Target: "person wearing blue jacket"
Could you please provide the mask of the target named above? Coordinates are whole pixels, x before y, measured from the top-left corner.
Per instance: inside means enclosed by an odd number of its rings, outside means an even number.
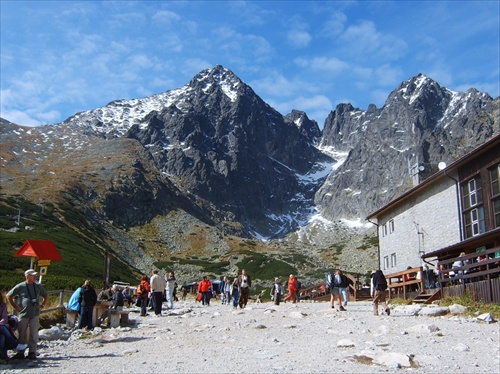
[[[75,311],[80,312],[80,305],[79,298],[81,291],[81,287],[79,287],[72,295],[69,300],[68,302],[67,309]]]

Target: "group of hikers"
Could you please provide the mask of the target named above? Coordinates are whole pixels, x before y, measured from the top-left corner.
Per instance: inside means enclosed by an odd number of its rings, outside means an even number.
[[[246,307],[249,297],[249,292],[251,285],[251,278],[243,268],[242,274],[238,276],[231,282],[228,276],[224,276],[216,291],[210,281],[208,276],[204,276],[202,280],[198,283],[197,292],[198,290],[197,300],[202,302],[203,305],[210,305],[210,298],[220,295],[222,304],[229,304],[231,299],[233,308],[242,308]],[[346,307],[348,302],[348,293],[349,281],[348,277],[344,275],[339,268],[334,272],[326,272],[324,285],[326,293],[330,293],[330,303],[332,308],[335,308],[335,301],[338,305],[338,311],[346,311]],[[293,303],[299,302],[301,284],[296,275],[290,274],[289,279],[282,284],[280,278],[276,277],[270,291],[271,300],[278,306],[283,298],[283,302],[291,301]],[[387,293],[387,282],[385,276],[381,270],[373,270],[371,276],[370,294],[373,299],[373,314],[379,316],[379,304],[381,304],[385,313],[390,316],[390,309],[387,305],[386,301]],[[262,298],[262,292],[257,297],[257,303],[261,302]],[[287,290],[289,295],[284,297]]]
[[[48,299],[48,294],[42,285],[35,281],[37,271],[30,269],[24,273],[25,281],[18,284],[7,293],[6,298],[18,316],[8,316],[7,307],[0,293],[0,365],[9,361],[7,350],[16,348],[17,352],[12,358],[36,360],[40,311],[44,309]],[[123,310],[126,301],[131,304],[136,297],[135,305],[141,308],[140,316],[146,316],[148,308],[157,316],[161,315],[162,305],[165,300],[167,309],[172,309],[174,301],[178,300],[176,293],[178,286],[173,272],[169,272],[166,278],[159,275],[157,270],[153,270],[151,277],[143,275],[134,295],[127,285],[121,290],[115,285],[110,288],[102,289],[98,296],[89,279],[72,294],[67,306],[80,314],[78,328],[92,329],[94,305],[99,301],[111,301],[110,308],[100,316],[97,323],[99,324],[107,318],[110,310]],[[249,300],[252,283],[251,277],[244,268],[241,273],[231,281],[228,276],[224,276],[216,290],[206,275],[197,285],[197,300],[208,306],[212,297],[218,293],[223,304],[230,304],[235,308],[245,308]],[[334,273],[328,272],[325,277],[325,287],[331,296],[331,307],[334,308],[337,300],[339,311],[344,311],[348,301],[348,293],[349,281],[339,268]],[[288,279],[283,285],[277,276],[269,294],[275,305],[279,305],[286,291],[289,293],[282,301],[298,302],[302,283],[291,273]],[[371,284],[371,295],[373,299],[373,315],[379,315],[379,302],[382,306],[385,314],[390,315],[390,310],[386,303],[387,280],[381,270],[372,271]],[[261,302],[262,292],[257,296],[257,302]],[[26,348],[30,352],[25,355]],[[184,288],[184,295],[188,292]]]

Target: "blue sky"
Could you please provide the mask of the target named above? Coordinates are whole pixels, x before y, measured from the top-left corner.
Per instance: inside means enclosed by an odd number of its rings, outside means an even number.
[[[295,109],[303,110],[322,127],[326,117],[340,102],[348,102],[364,110],[371,102],[381,108],[389,94],[402,82],[422,72],[453,91],[465,91],[472,86],[498,98],[500,87],[500,1],[241,1],[18,1],[0,0],[1,103],[0,116],[14,123],[33,126],[60,122],[77,112],[102,107],[112,100],[139,98],[181,87],[201,70],[220,64],[230,69],[268,103],[284,115]]]

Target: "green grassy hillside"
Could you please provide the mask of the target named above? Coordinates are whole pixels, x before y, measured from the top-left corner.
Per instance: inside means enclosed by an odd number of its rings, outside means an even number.
[[[103,283],[104,267],[104,254],[107,249],[111,255],[110,282],[119,280],[134,284],[138,282],[138,272],[118,258],[114,256],[112,250],[106,242],[104,236],[104,231],[97,227],[93,227],[72,209],[57,210],[52,204],[37,205],[29,202],[18,196],[9,196],[1,195],[0,200],[0,290],[7,290],[24,279],[23,272],[30,267],[30,257],[14,257],[15,252],[19,249],[26,240],[52,240],[62,257],[63,261],[52,261],[47,273],[42,282],[48,290],[59,289],[74,289],[82,284],[85,279],[90,279],[96,287],[101,287]],[[20,215],[19,226],[17,223],[20,209]],[[71,222],[71,226],[67,222]]]

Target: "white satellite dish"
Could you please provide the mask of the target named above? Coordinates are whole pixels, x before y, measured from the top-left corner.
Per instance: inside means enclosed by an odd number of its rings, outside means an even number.
[[[444,170],[447,166],[445,162],[439,162],[438,166],[439,170]]]

